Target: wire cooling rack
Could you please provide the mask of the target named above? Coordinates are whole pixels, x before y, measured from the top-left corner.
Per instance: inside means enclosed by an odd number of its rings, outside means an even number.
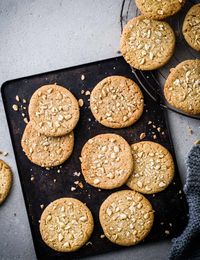
[[[176,45],[174,54],[170,61],[163,67],[161,69],[152,71],[142,71],[132,68],[132,71],[141,85],[144,90],[149,94],[154,101],[160,104],[164,108],[186,116],[191,117],[196,119],[200,119],[200,115],[190,115],[183,112],[171,106],[166,101],[164,97],[163,91],[163,87],[171,68],[174,68],[179,63],[185,60],[190,59],[200,59],[200,53],[194,50],[188,45],[183,36],[182,31],[182,27],[183,21],[187,12],[190,8],[196,1],[187,1],[187,2],[182,9],[178,14],[168,18],[166,20],[171,26],[174,30],[176,37]],[[120,15],[121,31],[122,31],[124,26],[128,21],[134,17],[140,15],[140,12],[136,6],[135,1],[131,0],[123,0],[122,3]]]

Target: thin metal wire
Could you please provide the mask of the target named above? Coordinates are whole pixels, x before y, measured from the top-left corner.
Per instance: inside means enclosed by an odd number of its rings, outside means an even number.
[[[132,67],[132,71],[136,78],[140,84],[150,97],[162,107],[169,110],[185,116],[197,119],[199,119],[200,117],[198,114],[197,116],[189,115],[172,107],[168,104],[166,104],[161,88],[160,83],[156,76],[155,77],[155,72],[150,71],[146,72],[137,70],[134,70]],[[183,48],[183,44],[184,42],[184,46],[189,54],[191,58],[196,58],[187,45],[181,33],[180,18],[179,18],[177,22],[178,22],[177,26],[178,30],[177,29],[178,35],[178,39],[177,43],[181,45]],[[127,9],[126,14],[127,15],[123,16],[126,0],[123,0],[120,13],[120,17],[121,31],[123,31],[123,22],[127,23],[130,7],[132,1],[130,0],[129,0]],[[163,74],[162,70],[157,70],[156,73],[162,77],[165,81],[167,77]],[[172,59],[176,60],[172,64],[176,63],[176,64],[180,63],[180,59],[175,54]],[[140,13],[138,8],[136,8],[135,13],[136,11],[135,16],[138,16]],[[152,80],[151,81],[150,83],[148,79]],[[170,17],[170,22],[172,21]],[[153,80],[153,85],[152,83]]]

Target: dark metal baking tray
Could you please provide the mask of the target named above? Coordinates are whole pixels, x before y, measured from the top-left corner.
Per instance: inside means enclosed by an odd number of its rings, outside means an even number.
[[[99,190],[87,184],[84,180],[82,176],[78,177],[73,174],[80,171],[80,163],[79,158],[82,146],[90,138],[101,133],[116,133],[124,137],[130,144],[136,142],[140,141],[139,137],[142,132],[146,133],[144,140],[150,140],[155,141],[165,146],[172,154],[175,160],[174,150],[171,140],[166,116],[161,107],[157,104],[145,93],[145,109],[143,114],[139,121],[130,127],[123,129],[112,129],[104,127],[94,120],[89,107],[89,96],[80,93],[87,90],[91,91],[96,84],[106,76],[115,75],[122,75],[131,78],[136,81],[129,67],[121,56],[119,57],[65,69],[45,73],[9,81],[4,83],[1,90],[11,137],[17,162],[18,170],[21,183],[36,252],[38,259],[74,259],[113,251],[124,248],[111,243],[105,238],[99,238],[103,233],[99,223],[98,213],[101,203],[114,191],[128,188],[125,186],[115,190]],[[78,99],[82,98],[84,101],[84,105],[81,109],[81,114],[79,122],[75,130],[75,146],[71,157],[63,164],[62,168],[58,167],[48,170],[42,168],[30,162],[25,155],[22,150],[20,142],[25,126],[21,113],[25,113],[28,118],[27,109],[30,98],[36,89],[45,84],[56,83],[69,89]],[[79,199],[86,204],[91,210],[94,217],[95,225],[94,231],[90,240],[91,242],[76,252],[70,253],[60,253],[53,250],[45,245],[41,238],[39,230],[39,220],[43,210],[40,205],[46,206],[52,201],[62,197],[74,197]],[[164,191],[154,195],[148,195],[146,196],[151,202],[155,211],[155,220],[152,231],[144,241],[158,241],[179,235],[187,223],[187,209],[180,179],[176,164],[176,170],[175,177],[171,185]],[[12,109],[12,105],[17,103],[15,98],[17,94],[21,99],[26,99],[27,103],[21,102],[22,106],[17,112]],[[70,190],[76,180],[82,181],[84,188],[79,187],[74,191]],[[81,75],[84,75],[84,80],[81,79]],[[152,124],[147,123],[152,120]],[[160,133],[157,127],[160,127]],[[152,138],[156,135],[156,139]]]

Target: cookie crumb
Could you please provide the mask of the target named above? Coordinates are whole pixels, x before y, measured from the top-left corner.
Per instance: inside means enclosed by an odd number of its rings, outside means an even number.
[[[85,75],[83,74],[82,73],[81,78],[82,81],[85,80]]]
[[[170,234],[169,230],[165,230],[165,234],[168,235]]]
[[[154,141],[156,138],[157,140],[157,135],[155,133],[153,136]]]
[[[85,93],[86,96],[89,96],[90,95],[90,91],[87,90]]]
[[[20,99],[18,95],[17,94],[15,98],[16,100],[17,101],[18,101],[19,103]]]
[[[196,140],[194,143],[195,145],[200,144],[200,140]]]
[[[78,102],[80,107],[81,107],[85,104],[84,103],[83,99],[79,99]]]
[[[84,187],[82,182],[79,182],[78,185],[81,189]]]
[[[144,133],[141,133],[139,137],[140,139],[141,140],[145,138],[146,137],[146,133],[142,132]]]
[[[18,111],[18,105],[14,104],[13,105],[12,107],[14,111]]]

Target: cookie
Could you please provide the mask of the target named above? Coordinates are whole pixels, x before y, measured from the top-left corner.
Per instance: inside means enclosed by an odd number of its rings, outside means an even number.
[[[105,236],[112,242],[119,245],[124,246],[129,246],[134,245],[138,243],[144,239],[149,233],[152,227],[154,219],[153,209],[150,203],[144,196],[137,192],[129,190],[123,190],[111,194],[102,204],[100,208],[99,216],[100,222],[104,232]]]
[[[139,10],[141,11],[142,15],[144,15],[147,17],[154,19],[161,20],[165,18],[173,15],[177,13],[183,6],[185,2],[185,0],[135,0],[135,2]]]
[[[139,16],[130,20],[124,28],[121,38],[120,44],[121,52],[126,62],[130,64],[133,68],[141,70],[152,70],[157,69],[161,67],[167,63],[172,56],[174,51],[175,43],[175,37],[174,33],[172,29],[168,23],[162,21],[152,20],[143,16]]]
[[[133,160],[130,147],[128,143],[121,136],[114,134],[100,134],[88,140],[82,149],[81,154],[81,166],[82,172],[86,182],[95,187],[106,189],[113,189],[121,186],[125,183],[132,172],[133,168]]]
[[[159,144],[154,142],[148,141],[144,141],[131,145],[134,163],[134,168],[132,173],[128,180],[127,185],[130,188],[139,192],[147,194],[151,194],[159,192],[165,189],[171,182],[174,176],[174,164],[173,159],[170,153],[166,148]]]
[[[185,19],[184,19],[182,31],[185,39],[190,46],[194,49],[198,51],[200,51],[200,4],[193,5],[186,15]]]
[[[137,84],[130,79],[120,76],[111,76],[104,79],[95,86],[91,93],[90,100],[90,107],[93,114],[97,121],[98,121],[105,126],[113,128],[122,128],[130,126],[138,120],[142,114],[143,110],[144,104],[143,94]]]
[[[7,197],[11,188],[12,182],[12,173],[10,167],[2,160],[0,160],[0,204],[2,204]]]
[[[73,132],[70,133],[64,136],[56,137],[48,137],[40,133],[36,132],[34,128],[32,126],[32,121],[27,124],[22,137],[21,142],[22,148],[29,160],[38,165],[42,167],[51,167],[56,166],[61,164],[68,159],[71,154],[73,150],[74,142],[74,136]]]
[[[71,132],[75,127],[79,119],[79,115],[80,115],[78,102],[71,92],[65,88],[54,84],[46,85],[41,87],[32,95],[29,106],[29,111],[30,121],[32,121],[32,124],[36,131],[47,136],[60,136],[65,135]]]
[[[40,231],[43,241],[51,248],[57,251],[62,252],[70,252],[75,251],[82,247],[89,239],[93,231],[94,225],[93,218],[91,213],[87,206],[80,201],[76,199],[72,198],[61,198],[54,201],[47,206],[43,212],[41,216],[40,223]]]
[[[165,83],[164,90],[164,94],[166,99],[170,105],[188,114],[195,115],[200,114],[200,59],[194,60],[188,60],[184,61],[179,64],[173,69],[171,71]]]

